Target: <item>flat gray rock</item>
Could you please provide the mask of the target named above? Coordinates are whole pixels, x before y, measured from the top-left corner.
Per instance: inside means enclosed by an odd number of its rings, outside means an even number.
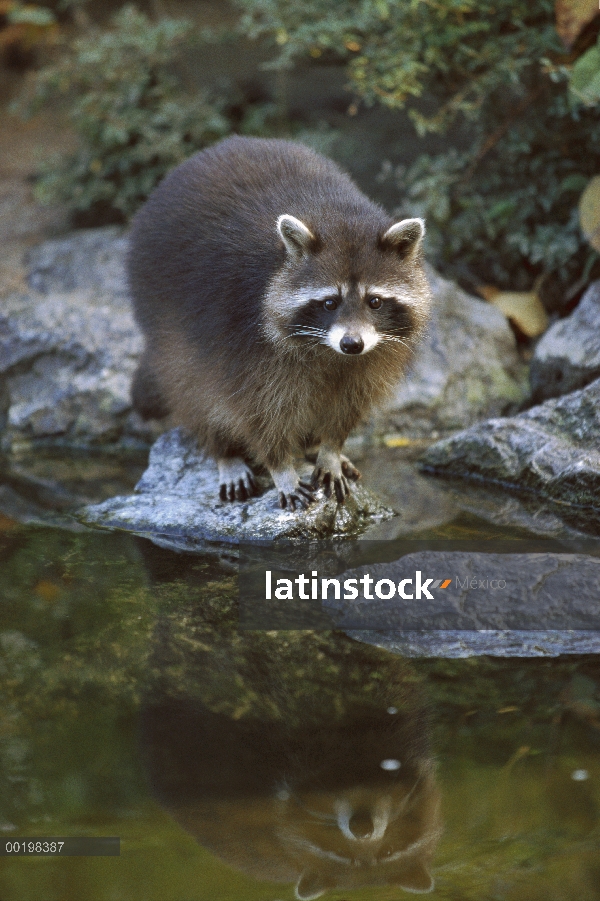
[[[337,577],[341,583],[350,578],[360,580],[367,573],[371,578],[369,599],[360,586],[357,599],[351,600],[330,596],[322,603],[333,618],[336,628],[347,630],[418,631],[504,631],[591,630],[600,632],[600,558],[589,553],[525,552],[517,541],[515,553],[494,553],[454,550],[420,550],[406,554],[393,562],[370,564],[346,571]],[[397,587],[400,583],[411,598],[400,598]],[[425,589],[419,593],[419,574]],[[384,595],[393,594],[390,598],[377,596],[378,591]],[[380,589],[376,587],[379,580],[384,580]],[[591,545],[596,551],[597,542]]]
[[[447,475],[479,478],[534,492],[544,497],[563,503],[596,510],[600,507],[600,379],[582,389],[558,399],[553,399],[514,417],[489,420],[434,444],[422,455],[421,464],[427,470]]]
[[[340,579],[362,575],[365,570],[373,577],[399,580],[419,569],[425,574],[448,575],[454,580],[446,591],[433,590],[434,601],[424,600],[417,605],[400,599],[344,602],[327,602],[336,624],[354,638],[408,657],[433,657],[456,658],[485,655],[504,657],[529,657],[600,653],[600,632],[597,628],[599,616],[597,600],[600,595],[600,558],[582,554],[494,554],[426,551],[407,555],[394,563],[365,567],[342,575]],[[503,589],[480,588],[482,582],[506,583]],[[412,618],[419,629],[402,629]]]
[[[431,267],[426,267],[433,294],[433,313],[427,336],[417,351],[412,369],[398,386],[393,399],[376,417],[376,431],[396,431],[409,436],[428,435],[432,430],[447,431],[463,428],[483,418],[501,415],[510,409],[516,409],[529,393],[527,369],[518,356],[515,338],[505,316],[495,307],[462,291],[456,284],[440,277]]]
[[[532,395],[537,402],[564,394],[584,386],[600,376],[600,281],[596,281],[587,290],[576,309],[567,317],[553,324],[542,337],[538,343],[532,360],[530,372]]]
[[[359,483],[343,506],[338,506],[334,499],[326,500],[320,491],[316,502],[305,512],[279,509],[276,489],[266,490],[260,497],[234,503],[219,501],[217,494],[217,465],[198,451],[192,438],[186,436],[180,428],[161,435],[151,450],[148,469],[136,487],[136,495],[124,497],[117,497],[100,504],[86,507],[81,514],[82,521],[88,524],[130,531],[145,535],[162,546],[177,550],[203,549],[210,544],[236,544],[241,541],[273,540],[287,538],[319,538],[358,535],[374,522],[394,516],[394,511],[384,505]]]

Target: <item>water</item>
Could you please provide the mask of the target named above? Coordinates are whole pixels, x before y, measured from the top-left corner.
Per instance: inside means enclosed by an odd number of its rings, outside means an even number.
[[[51,528],[42,519],[56,515],[55,492],[46,483],[46,512],[36,526],[31,509],[43,510],[39,493],[28,497],[30,525],[3,512],[0,527],[0,837],[44,835],[121,836],[120,858],[0,858],[0,899],[8,901],[286,901],[298,895],[344,901],[396,901],[435,882],[430,898],[469,901],[585,901],[600,898],[600,659],[592,656],[551,659],[406,660],[332,632],[238,632],[236,575],[211,558],[172,554],[130,535]],[[457,532],[438,522],[427,527],[457,534],[499,531],[463,511],[453,516]],[[88,496],[105,490],[106,470],[96,470],[97,488],[72,469],[64,491]],[[110,477],[125,488],[136,476],[119,472]],[[12,491],[23,486],[12,470]]]

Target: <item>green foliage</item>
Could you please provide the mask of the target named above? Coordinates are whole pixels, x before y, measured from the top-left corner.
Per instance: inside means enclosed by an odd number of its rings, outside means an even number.
[[[368,103],[379,101],[391,108],[403,108],[409,99],[432,92],[438,101],[437,110],[430,116],[412,108],[411,115],[420,131],[442,131],[460,113],[474,119],[497,89],[521,92],[532,62],[560,47],[553,23],[553,0],[437,0],[363,0],[358,4],[350,0],[305,0],[291,5],[283,0],[236,0],[244,12],[241,29],[252,38],[272,36],[280,47],[275,65],[288,66],[302,55],[332,52],[346,59],[353,89]]]
[[[550,273],[563,285],[572,284],[587,268],[588,274],[597,256],[588,246],[579,229],[577,200],[598,165],[597,148],[600,144],[600,119],[594,111],[571,111],[565,94],[557,90],[554,96],[536,104],[528,115],[518,119],[493,149],[479,161],[481,143],[461,154],[451,150],[434,159],[424,155],[409,169],[397,168],[392,174],[402,199],[401,206],[407,213],[424,216],[428,224],[431,256],[445,270],[472,283],[487,282],[507,288],[526,290],[538,276]]]
[[[23,5],[19,3],[15,3],[9,9],[6,15],[8,23],[15,25],[32,25],[40,27],[49,27],[55,23],[55,17],[50,9],[41,6],[27,5]]]
[[[166,172],[196,151],[226,134],[230,127],[220,105],[205,94],[186,95],[172,71],[174,60],[190,45],[192,24],[186,21],[166,18],[154,24],[132,6],[126,6],[117,13],[108,31],[92,30],[66,47],[56,62],[44,68],[37,74],[33,96],[26,107],[31,114],[52,100],[64,98],[67,103],[71,120],[80,140],[77,152],[71,156],[46,163],[37,184],[38,197],[46,202],[65,202],[75,210],[116,210],[124,217],[130,215],[146,197]]]
[[[538,276],[552,272],[560,285],[572,283],[590,271],[598,257],[588,248],[578,228],[575,207],[586,180],[600,168],[600,111],[598,105],[585,108],[569,99],[569,72],[555,28],[553,0],[348,0],[236,0],[242,11],[241,29],[252,38],[270,38],[277,51],[271,65],[285,68],[302,58],[333,56],[346,66],[352,91],[367,104],[378,102],[392,109],[406,109],[418,133],[444,133],[452,125],[459,127],[462,152],[451,150],[434,158],[422,157],[407,171],[388,166],[387,174],[394,176],[403,212],[424,214],[428,218],[430,251],[436,263],[471,284],[493,282],[504,288],[529,288]]]

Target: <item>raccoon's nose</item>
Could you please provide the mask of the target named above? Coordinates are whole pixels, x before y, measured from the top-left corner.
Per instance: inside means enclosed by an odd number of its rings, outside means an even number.
[[[357,839],[364,839],[368,838],[372,835],[374,828],[374,824],[370,814],[368,811],[356,811],[350,818],[348,825],[352,834]]]
[[[340,341],[340,347],[343,353],[348,354],[360,354],[365,346],[362,338],[349,335],[345,335]]]

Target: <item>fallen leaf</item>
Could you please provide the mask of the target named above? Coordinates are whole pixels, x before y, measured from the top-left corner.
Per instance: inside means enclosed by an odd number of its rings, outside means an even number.
[[[476,287],[476,289],[478,294],[486,301],[490,302],[500,293],[500,289],[495,286],[486,284],[483,284]]]
[[[35,592],[46,602],[51,603],[57,599],[61,592],[60,587],[53,583],[47,580],[41,580],[34,587]]]
[[[579,203],[579,208],[580,226],[586,238],[594,249],[600,252],[600,174],[592,178],[581,196]]]
[[[556,0],[555,7],[556,26],[558,34],[566,48],[570,49],[583,29],[596,15],[599,11],[597,0]]]
[[[510,292],[500,291],[491,298],[490,302],[501,310],[508,319],[513,321],[523,334],[531,338],[539,336],[547,329],[549,322],[547,313],[536,291],[526,292]]]
[[[600,40],[578,59],[572,70],[569,82],[569,89],[572,99],[587,106],[596,106],[600,101]]]
[[[413,443],[411,439],[406,437],[400,436],[386,436],[384,439],[384,443],[386,447],[394,448],[395,447],[405,447],[409,446]]]
[[[20,528],[20,523],[13,519],[1,513],[0,514],[0,532],[7,532],[16,529]]]

